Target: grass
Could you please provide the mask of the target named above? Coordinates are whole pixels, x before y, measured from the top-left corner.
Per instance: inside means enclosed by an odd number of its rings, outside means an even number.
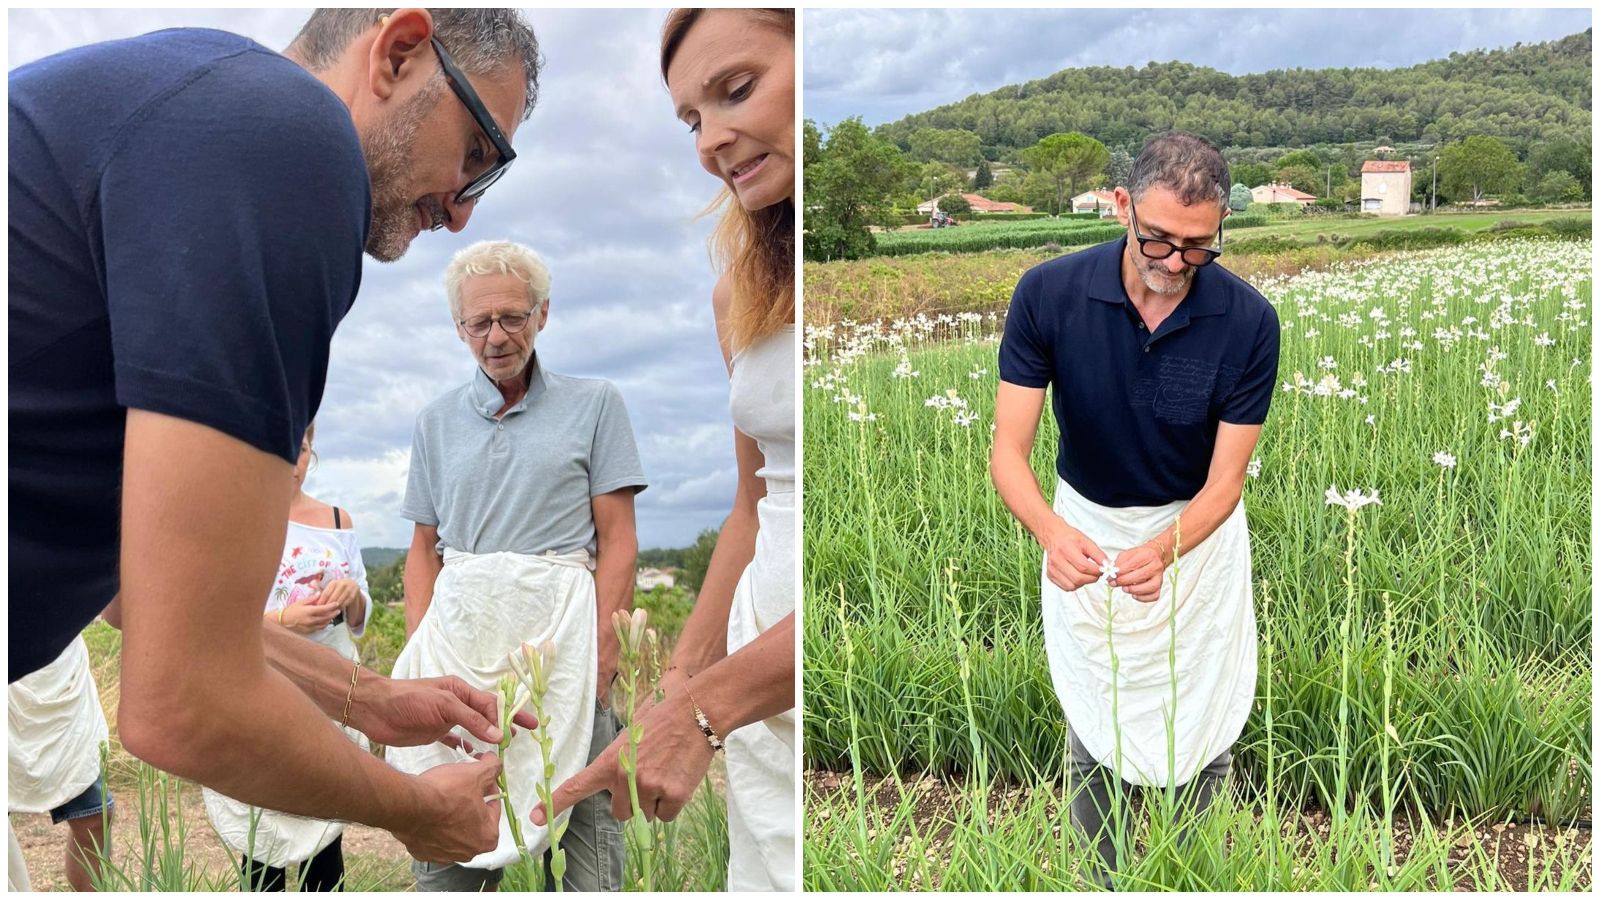
[[[1307,807],[1339,813],[1324,843],[1274,843],[1276,863],[1206,858],[1218,844],[1201,839],[1127,875],[1126,886],[1368,887],[1373,871],[1349,861],[1373,834],[1393,834],[1399,821],[1586,818],[1591,790],[1590,347],[1589,243],[1510,241],[1386,257],[1258,283],[1285,325],[1278,391],[1244,498],[1252,534],[1261,657],[1256,709],[1234,751],[1242,799],[1218,827],[1240,845]],[[805,749],[809,766],[891,777],[920,772],[1038,787],[1061,780],[1066,735],[1039,636],[1039,549],[1001,506],[986,478],[998,320],[974,313],[866,324],[838,323],[808,327],[805,573]],[[970,824],[938,854],[941,884],[1044,886],[1036,833],[1046,820],[1037,808],[1022,823]],[[853,879],[910,835],[902,821],[857,799],[837,801],[827,831],[807,830],[806,887],[861,887]],[[1421,846],[1380,887],[1464,883],[1460,861],[1448,865],[1418,829]],[[1329,484],[1381,491],[1383,505],[1361,510],[1358,533],[1322,497]],[[1048,416],[1031,462],[1045,485],[1052,484],[1056,431]],[[1502,885],[1479,866],[1466,884]],[[1454,454],[1454,469],[1433,462],[1439,452]],[[1516,399],[1509,417],[1488,419]]]

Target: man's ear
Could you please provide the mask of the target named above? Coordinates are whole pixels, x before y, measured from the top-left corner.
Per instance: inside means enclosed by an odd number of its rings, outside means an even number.
[[[1119,186],[1114,189],[1114,201],[1116,219],[1123,227],[1128,227],[1130,223],[1131,195],[1125,187]]]
[[[550,304],[550,298],[547,297],[541,305],[541,310],[539,315],[538,330],[542,332],[547,323]]]
[[[429,43],[434,28],[431,15],[426,9],[410,8],[397,10],[380,18],[377,32],[368,54],[369,89],[378,99],[387,100],[409,79],[432,76],[429,57],[433,54]]]

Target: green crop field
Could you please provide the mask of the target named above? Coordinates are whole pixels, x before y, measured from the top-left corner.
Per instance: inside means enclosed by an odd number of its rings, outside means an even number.
[[[1118,876],[1123,889],[1567,889],[1587,884],[1591,771],[1590,364],[1590,243],[1509,240],[1388,256],[1257,282],[1284,324],[1279,385],[1245,489],[1260,649],[1257,705],[1234,751],[1233,790],[1183,838],[1160,815],[1143,817],[1134,863]],[[807,799],[806,888],[1075,889],[1088,852],[1072,838],[1061,799],[1065,724],[1051,685],[1040,628],[1040,550],[1005,510],[987,479],[1000,314],[968,312],[867,323],[816,323],[806,331],[805,756],[813,774]],[[1053,486],[1056,429],[1047,415],[1032,461],[1044,485]],[[1325,502],[1329,487],[1378,493],[1382,502],[1352,512]]]

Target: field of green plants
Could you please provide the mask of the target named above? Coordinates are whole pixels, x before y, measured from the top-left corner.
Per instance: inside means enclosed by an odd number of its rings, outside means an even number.
[[[237,857],[228,852],[206,818],[198,786],[157,771],[126,753],[117,737],[121,634],[101,621],[85,630],[91,665],[112,734],[106,753],[107,783],[116,801],[110,850],[102,865],[97,890],[248,891]],[[655,824],[653,831],[654,850],[647,854],[630,848],[624,875],[625,889],[720,891],[724,888],[728,858],[726,808],[721,794],[719,769],[714,771],[676,822]],[[404,847],[389,834],[353,824],[345,831],[346,891],[405,891],[414,885]],[[66,827],[50,825],[48,816],[13,816],[36,890],[67,889],[61,870],[61,849]],[[364,665],[376,672],[388,673],[405,640],[401,607],[377,603],[359,647]],[[681,588],[636,592],[635,607],[649,612],[651,622],[662,630],[661,652],[667,653],[693,603],[693,594]],[[543,890],[543,868],[525,861],[508,869],[502,890]],[[655,680],[651,677],[640,680],[641,692]],[[291,871],[291,889],[298,881]]]
[[[1235,749],[1231,792],[1197,823],[1164,809],[1165,791],[1146,799],[1134,861],[1117,878],[1123,889],[1569,889],[1588,884],[1591,765],[1590,370],[1590,242],[1509,240],[1382,257],[1256,282],[1284,324],[1279,386],[1246,486],[1260,652],[1257,706]],[[1076,840],[1062,801],[1065,724],[1048,675],[1040,623],[1040,549],[1001,505],[987,478],[1000,314],[971,312],[885,321],[814,324],[806,330],[805,749],[809,767],[804,880],[808,889],[1077,889],[1091,852]],[[1044,485],[1053,486],[1056,429],[1047,415],[1032,461]],[[1329,504],[1329,487],[1381,499],[1358,510]]]
[[[1004,222],[973,222],[951,228],[899,230],[876,235],[878,255],[895,256],[938,251],[958,253],[1007,248],[1032,248],[1054,243],[1060,246],[1083,246],[1116,238],[1125,230],[1113,220],[1062,218]],[[1229,216],[1228,229],[1259,227],[1268,223],[1264,215],[1239,215]]]
[[[1379,218],[1374,216],[1270,215],[1253,211],[1233,214],[1227,218],[1228,243],[1234,253],[1289,249],[1312,243],[1351,244],[1362,241],[1387,249],[1413,249],[1464,242],[1476,232],[1509,227],[1548,231],[1570,237],[1589,229],[1590,211],[1565,209]],[[946,229],[902,229],[876,235],[876,255],[890,257],[934,252],[969,253],[1001,249],[1031,249],[1053,244],[1059,247],[1080,247],[1116,238],[1126,230],[1113,220],[1065,218],[1005,222],[977,222]]]

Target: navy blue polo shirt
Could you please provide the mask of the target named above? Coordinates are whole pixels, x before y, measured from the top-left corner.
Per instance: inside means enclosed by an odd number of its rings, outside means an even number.
[[[126,409],[148,410],[200,423],[292,463],[322,395],[332,334],[356,297],[370,216],[370,184],[362,149],[348,109],[333,92],[295,63],[246,38],[220,31],[177,29],[70,50],[18,68],[8,75],[9,171],[9,682],[50,663],[117,593],[122,465]]]
[[[1052,403],[1061,435],[1056,467],[1059,476],[1090,501],[1109,507],[1154,506],[1191,498],[1205,485],[1219,421],[1245,425],[1264,423],[1275,387],[1279,347],[1279,324],[1274,308],[1256,290],[1216,263],[1196,270],[1185,298],[1150,335],[1122,284],[1121,267],[1126,237],[1032,267],[1022,276],[1014,292],[999,353],[999,370],[1002,381],[1029,388],[1054,387]]]

